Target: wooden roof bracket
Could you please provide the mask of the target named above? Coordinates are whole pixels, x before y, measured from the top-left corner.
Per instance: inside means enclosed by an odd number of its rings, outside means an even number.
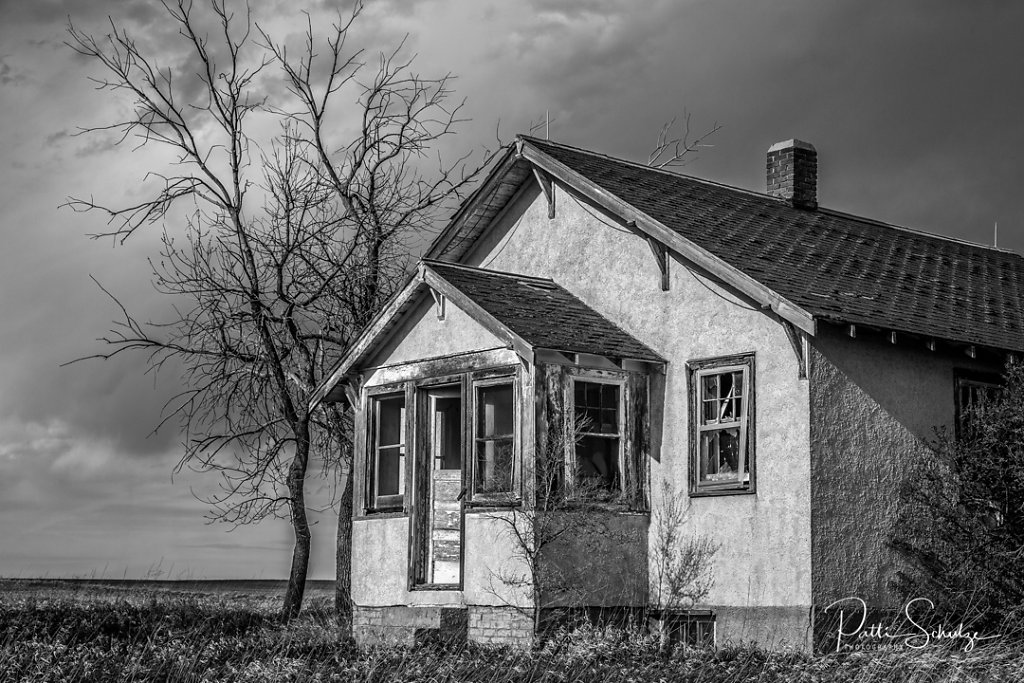
[[[661,274],[661,291],[669,291],[670,282],[669,273],[669,254],[666,245],[649,235],[647,235],[646,240],[651,250],[654,255]]]
[[[436,316],[439,321],[445,321],[445,308],[446,298],[443,293],[438,292],[434,287],[429,287],[429,290],[434,300],[436,308]]]
[[[548,218],[552,220],[555,216],[555,186],[550,176],[545,172],[539,169],[536,165],[532,165],[532,170],[535,177],[543,192],[548,204]]]
[[[798,366],[798,378],[802,380],[807,380],[809,369],[809,348],[808,339],[806,333],[797,329],[793,323],[782,318],[782,323],[792,347],[796,355]]]
[[[346,397],[352,409],[357,410],[361,408],[360,389],[361,380],[357,380],[351,377],[349,377],[344,380],[344,389]]]

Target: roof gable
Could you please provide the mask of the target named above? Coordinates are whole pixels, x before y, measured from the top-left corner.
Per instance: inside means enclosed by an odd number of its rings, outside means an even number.
[[[640,230],[665,230],[659,237],[672,250],[692,248],[679,254],[702,266],[718,267],[723,278],[812,334],[801,315],[824,321],[861,324],[959,342],[1024,352],[1024,259],[1018,254],[901,228],[825,209],[802,210],[769,196],[656,169],[548,141],[521,136],[522,156],[552,171],[561,181],[595,199],[627,221],[637,215]],[[430,253],[445,258],[461,258],[475,239],[467,233],[436,242]]]
[[[588,354],[662,364],[663,358],[551,280],[433,261],[422,261],[415,276],[375,318],[350,347],[328,379],[318,389],[311,400],[311,408],[324,400],[340,400],[340,384],[345,377],[374,357],[401,328],[403,322],[421,303],[425,292],[432,291],[460,309],[503,344],[531,360],[535,349]]]

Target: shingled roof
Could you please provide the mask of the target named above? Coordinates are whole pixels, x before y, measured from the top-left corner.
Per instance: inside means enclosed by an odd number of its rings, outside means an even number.
[[[425,261],[428,267],[534,348],[658,362],[664,361],[656,353],[591,308],[552,280],[494,271],[434,261]]]
[[[664,359],[649,348],[551,280],[436,261],[422,260],[408,282],[385,306],[362,332],[311,398],[311,405],[342,400],[344,395],[343,378],[368,359],[423,299],[428,289],[446,298],[517,352],[530,354],[537,349],[598,355],[614,359],[664,363]]]
[[[523,141],[758,281],[821,320],[858,324],[1016,351],[1024,350],[1024,259],[1019,254],[923,233],[825,209],[802,210],[776,198],[656,169],[548,141],[522,137]]]

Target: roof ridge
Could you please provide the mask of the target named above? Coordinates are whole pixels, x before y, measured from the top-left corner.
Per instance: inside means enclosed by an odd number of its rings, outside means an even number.
[[[528,141],[557,147],[608,160],[643,170],[693,181],[702,184],[734,191],[773,202],[784,206],[788,206],[785,202],[768,194],[707,179],[648,166],[641,163],[562,143],[520,134],[518,137]],[[820,206],[813,211],[848,219],[869,225],[894,229],[922,237],[950,242],[1024,259],[1024,255],[1012,250],[931,232],[918,228],[914,228],[869,217]]]
[[[548,283],[557,284],[551,278],[544,278],[506,271],[502,271],[477,267],[435,259],[422,258],[420,261],[427,265],[439,265],[452,268],[508,277],[524,280],[531,280]]]
[[[536,142],[578,152],[592,156],[606,159],[647,171],[675,178],[681,178],[704,184],[731,190],[781,203],[782,201],[769,195],[752,190],[728,184],[691,175],[650,166],[634,161],[550,140],[545,140],[520,134],[519,137],[531,142]]]
[[[917,236],[955,243],[997,253],[1024,258],[1024,255],[1012,250],[996,246],[984,244],[965,239],[934,233],[918,228],[914,228],[868,217],[819,206],[818,211],[831,215],[871,225],[888,228],[913,234]]]

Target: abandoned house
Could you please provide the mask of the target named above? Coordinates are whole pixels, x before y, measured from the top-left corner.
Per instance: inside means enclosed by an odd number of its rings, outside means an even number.
[[[507,519],[527,516],[549,483],[538,483],[539,460],[561,450],[555,488],[595,492],[608,538],[577,539],[559,549],[558,565],[575,569],[580,607],[652,607],[653,529],[658,510],[677,500],[687,505],[685,534],[707,537],[719,546],[711,561],[713,585],[691,612],[718,642],[748,641],[810,649],[816,609],[846,595],[888,606],[896,560],[887,546],[902,463],[924,448],[938,426],[954,426],[960,405],[996,381],[1009,353],[1024,352],[1024,260],[1020,255],[828,210],[817,205],[817,152],[808,144],[794,139],[771,147],[767,156],[767,194],[730,187],[521,135],[434,241],[406,286],[370,323],[313,400],[351,402],[356,418],[352,593],[358,639],[409,641],[433,629],[461,627],[471,641],[527,643],[532,631],[529,577]]]

